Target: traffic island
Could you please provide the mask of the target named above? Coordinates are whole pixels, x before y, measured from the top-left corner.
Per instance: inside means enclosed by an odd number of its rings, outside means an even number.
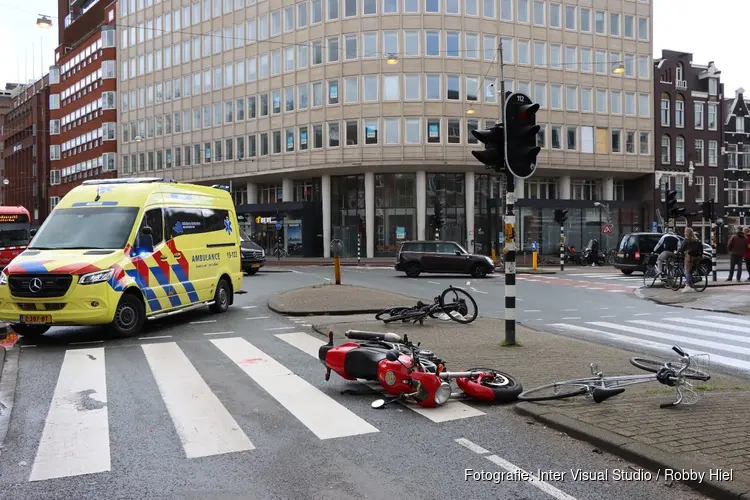
[[[529,419],[528,423],[545,425],[592,444],[595,452],[607,451],[652,471],[661,470],[661,481],[665,469],[705,472],[701,481],[682,481],[703,493],[720,498],[750,498],[750,421],[740,416],[750,413],[750,380],[729,374],[719,373],[712,367],[712,379],[698,391],[702,397],[695,405],[666,409],[659,408],[659,404],[676,400],[676,392],[654,381],[629,387],[627,391],[600,404],[581,398],[540,403],[512,403],[515,412]],[[418,342],[444,360],[448,370],[461,370],[476,367],[494,368],[511,374],[520,380],[525,390],[556,381],[590,376],[589,363],[597,363],[605,375],[646,374],[629,363],[631,357],[646,354],[530,329],[519,324],[516,328],[517,346],[503,348],[504,321],[480,317],[468,326],[456,322],[427,319],[423,325],[398,323],[383,324],[379,321],[323,322],[313,327],[324,342],[328,331],[333,331],[336,345],[345,341],[345,332],[350,329],[398,333],[402,338],[406,333],[412,342]],[[507,405],[494,406],[481,405],[481,409],[491,418],[508,419]],[[720,469],[731,474],[731,479],[708,475]]]
[[[742,315],[750,315],[750,288],[743,283],[737,283],[737,285],[728,286],[722,282],[723,287],[709,284],[703,292],[690,291],[685,293],[658,285],[652,288],[642,288],[635,291],[638,297],[658,304],[714,312],[721,312]]]
[[[402,306],[406,307],[415,306],[420,299],[387,291],[359,286],[342,284],[323,284],[291,290],[280,294],[268,300],[267,306],[274,312],[289,316],[346,315],[376,313],[386,308]],[[421,298],[423,302],[432,303],[433,299]]]

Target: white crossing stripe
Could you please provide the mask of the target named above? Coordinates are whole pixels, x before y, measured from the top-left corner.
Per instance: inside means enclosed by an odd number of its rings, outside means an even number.
[[[176,343],[141,344],[159,390],[180,438],[187,458],[194,458],[255,449],[254,446],[231,415],[215,395]]]
[[[638,348],[647,348],[674,354],[672,350],[672,344],[660,343],[636,337],[631,337],[610,332],[603,330],[590,328],[577,325],[562,323],[546,325],[558,329],[573,332],[593,334],[617,341],[632,345]],[[710,360],[716,363],[750,372],[750,362],[711,353]],[[685,342],[689,342],[686,338]]]
[[[410,404],[408,408],[436,423],[461,419],[484,415],[485,413],[455,400],[450,400],[442,406],[434,408],[424,408]],[[318,359],[318,348],[327,342],[302,332],[296,332],[287,334],[276,334],[277,337],[304,352]],[[367,385],[376,390],[383,392],[382,386],[377,382],[372,383],[368,382]]]
[[[750,327],[744,327],[736,325],[722,325],[716,322],[711,322],[701,321],[690,318],[670,318],[670,321],[673,321],[698,326],[704,326],[710,328],[715,328],[719,329],[745,333],[750,333]],[[720,334],[713,333],[716,336],[720,336]]]
[[[66,350],[53,397],[31,472],[29,481],[34,481],[110,471],[111,466],[105,360],[103,347]]]
[[[744,316],[740,318],[735,317],[713,316],[709,315],[707,316],[698,316],[701,318],[706,319],[710,319],[715,321],[719,321],[744,325],[748,325],[749,324],[748,320]]]
[[[670,317],[668,318],[664,318],[663,322],[657,322],[641,320],[634,320],[629,322],[657,328],[661,328],[685,333],[689,333],[699,335],[738,342],[750,343],[750,337],[746,336],[736,335],[689,327],[689,326],[667,324],[664,322],[677,322],[683,318],[679,318]],[[715,325],[716,328],[722,328],[718,325]]]
[[[295,374],[241,337],[210,340],[219,349],[240,368],[290,412],[320,439],[326,439],[379,432],[376,428]]]

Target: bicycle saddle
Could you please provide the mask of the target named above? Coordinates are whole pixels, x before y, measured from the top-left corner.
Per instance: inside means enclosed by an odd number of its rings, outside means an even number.
[[[624,392],[626,388],[595,388],[593,391],[593,399],[595,403],[600,403],[611,397],[615,396]]]

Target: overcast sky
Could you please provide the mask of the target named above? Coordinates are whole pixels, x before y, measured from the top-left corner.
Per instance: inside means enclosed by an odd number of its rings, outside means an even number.
[[[744,86],[750,90],[750,68],[745,59],[746,28],[745,20],[750,19],[750,0],[652,0],[654,4],[654,56],[659,58],[662,49],[692,52],[694,63],[705,64],[712,60],[721,72],[726,94],[730,98],[738,87]],[[12,3],[7,0],[0,0],[0,85],[3,89],[5,83],[36,78],[47,72],[54,59],[54,49],[57,45],[57,19],[53,19],[55,26],[49,30],[42,30],[35,27],[36,14],[56,15],[57,2],[53,0],[26,0]]]

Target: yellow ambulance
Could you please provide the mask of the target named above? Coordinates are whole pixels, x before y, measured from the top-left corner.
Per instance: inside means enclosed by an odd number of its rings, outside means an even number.
[[[51,326],[76,325],[109,325],[112,336],[129,336],[137,334],[147,320],[205,306],[217,313],[225,312],[234,301],[234,294],[241,289],[242,279],[239,227],[232,198],[226,188],[179,183],[171,179],[147,178],[89,180],[70,191],[57,205],[34,236],[27,249],[4,268],[0,276],[0,320],[8,322],[17,333],[27,336],[43,335]]]

